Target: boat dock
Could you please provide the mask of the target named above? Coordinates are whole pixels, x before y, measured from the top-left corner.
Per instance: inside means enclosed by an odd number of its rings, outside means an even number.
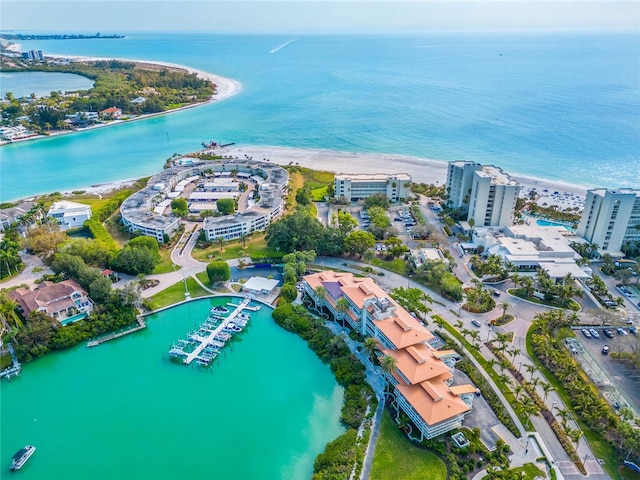
[[[0,379],[6,377],[9,381],[12,376],[18,376],[21,370],[21,365],[18,360],[14,350],[13,346],[10,342],[7,346],[9,351],[12,358],[12,365],[6,368],[0,372]]]
[[[243,317],[242,312],[245,309],[250,309],[249,304],[252,299],[246,298],[239,304],[228,304],[234,307],[228,317],[215,317],[220,321],[213,323],[207,320],[201,325],[197,332],[190,334],[188,338],[188,342],[194,342],[196,345],[193,351],[186,354],[183,363],[187,365],[196,360],[199,365],[206,366],[217,354],[217,350],[223,346],[225,341],[231,338],[231,333],[241,331],[241,328],[236,327],[236,323],[246,325],[246,321]],[[238,328],[233,330],[232,326]]]
[[[144,321],[141,316],[137,316],[137,325],[125,330],[116,333],[112,333],[98,339],[87,342],[87,347],[94,347],[106,342],[129,334],[140,330],[146,328],[146,325]]]
[[[260,310],[260,306],[253,306],[247,305],[243,307],[245,310],[254,311],[254,312]],[[230,306],[236,308],[240,306],[240,305],[232,303],[227,303],[227,306]]]

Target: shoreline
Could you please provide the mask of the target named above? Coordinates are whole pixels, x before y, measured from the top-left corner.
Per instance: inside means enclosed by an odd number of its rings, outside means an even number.
[[[117,58],[72,56],[67,55],[51,54],[45,58],[56,59],[90,61],[103,61],[114,60],[134,63],[138,65],[158,66],[181,70],[191,74],[196,74],[199,78],[210,81],[216,85],[216,92],[207,101],[195,103],[187,105],[166,111],[140,115],[124,120],[115,120],[79,129],[69,130],[58,130],[53,132],[48,135],[37,135],[19,139],[9,142],[0,142],[0,147],[11,144],[50,138],[93,130],[151,118],[197,107],[211,103],[224,100],[239,93],[242,88],[241,83],[236,80],[182,65],[166,62],[162,62],[139,60],[133,60]]]
[[[337,173],[353,174],[394,173],[409,173],[415,183],[434,183],[441,186],[446,180],[448,162],[425,158],[392,154],[346,152],[321,149],[265,146],[235,146],[214,149],[216,153],[224,157],[245,158],[249,157],[257,161],[269,161],[283,166],[294,165]],[[558,205],[561,209],[579,206],[573,203],[584,201],[588,187],[562,182],[518,175],[511,175],[522,187],[521,196],[526,196],[529,190],[533,188],[542,196],[536,202],[540,205]],[[139,179],[131,178],[62,191],[63,196],[72,196],[72,191],[83,191],[88,195],[100,195],[132,185]],[[568,200],[563,194],[569,195]]]

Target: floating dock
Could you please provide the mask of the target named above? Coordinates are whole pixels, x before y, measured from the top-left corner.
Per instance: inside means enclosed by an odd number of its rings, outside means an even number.
[[[247,321],[247,315],[242,313],[244,309],[251,310],[255,308],[249,306],[251,298],[246,298],[239,304],[226,304],[235,308],[228,317],[214,316],[219,323],[214,321],[208,320],[202,323],[196,332],[189,334],[188,340],[179,340],[179,345],[174,345],[169,354],[173,357],[184,357],[183,363],[188,365],[195,360],[199,365],[204,366],[208,365],[215,357],[220,349],[231,336],[231,331],[235,332],[242,331],[230,328],[232,324],[235,325],[245,326]],[[192,352],[184,352],[180,345],[190,345],[197,344]]]

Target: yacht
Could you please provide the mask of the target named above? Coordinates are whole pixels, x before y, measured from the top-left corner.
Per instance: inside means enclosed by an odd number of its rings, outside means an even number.
[[[18,470],[22,468],[22,467],[36,450],[36,447],[28,445],[18,451],[12,458],[12,463],[10,469],[12,471]]]

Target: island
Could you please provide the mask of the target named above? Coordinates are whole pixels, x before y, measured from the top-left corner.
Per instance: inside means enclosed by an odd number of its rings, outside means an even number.
[[[99,32],[94,35],[74,34],[14,34],[0,33],[0,38],[8,40],[56,40],[99,39],[120,39],[126,36],[122,35],[113,34],[109,35],[101,35]]]

